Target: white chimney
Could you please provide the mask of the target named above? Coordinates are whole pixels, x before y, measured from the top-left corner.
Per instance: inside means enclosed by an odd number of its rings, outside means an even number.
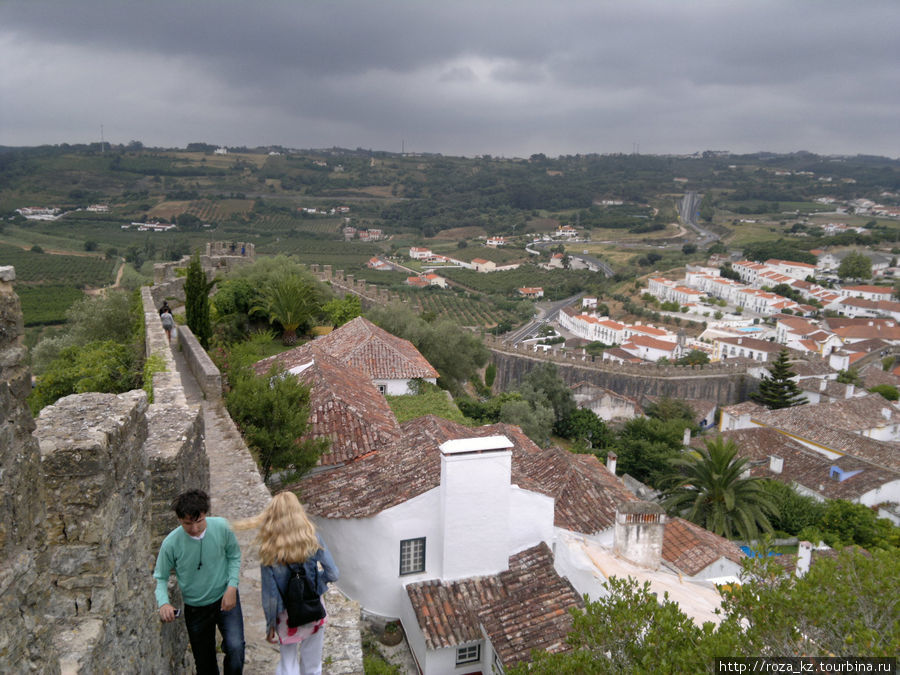
[[[807,573],[810,567],[812,551],[812,544],[807,541],[800,541],[799,543],[795,571],[796,576],[801,577]]]
[[[683,446],[687,447],[690,445],[691,431],[690,427],[686,427],[683,432]]]
[[[820,382],[819,390],[820,392],[824,392],[827,386],[827,380],[823,379]]]
[[[514,445],[505,435],[451,440],[441,444],[441,520],[443,532],[442,578],[449,580],[498,573],[507,569],[510,550],[511,449]]]
[[[849,399],[853,397],[855,392],[855,385],[853,384],[848,384],[846,390],[846,394],[845,398]]]
[[[891,409],[887,407],[883,407],[885,408],[882,408],[881,413],[884,418],[884,419],[889,421],[891,419],[892,413]]]
[[[617,455],[613,452],[609,452],[607,456],[606,467],[609,472],[613,475],[616,475]]]
[[[783,458],[773,455],[770,458],[769,467],[771,472],[778,474],[782,473],[783,467]]]
[[[658,504],[644,501],[635,501],[622,504],[617,508],[614,535],[614,553],[640,566],[655,569],[659,567],[662,553],[666,516],[662,508]]]

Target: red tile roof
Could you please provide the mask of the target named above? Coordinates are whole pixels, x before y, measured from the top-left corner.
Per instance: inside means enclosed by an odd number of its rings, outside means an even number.
[[[723,557],[739,564],[745,556],[739,547],[734,543],[701,527],[681,518],[676,517],[669,520],[665,525],[662,554],[664,559],[689,576],[694,576],[713,563]]]
[[[613,526],[617,504],[636,499],[593,455],[576,455],[552,446],[546,449],[538,448],[517,426],[500,424],[471,428],[430,415],[401,424],[402,437],[397,443],[359,458],[345,465],[306,476],[298,483],[308,510],[315,515],[327,518],[359,518],[370,517],[441,485],[440,444],[451,439],[504,435],[512,441],[512,484],[555,498],[555,526],[590,535]]]
[[[392,379],[437,378],[438,373],[408,340],[397,337],[378,327],[364,317],[357,317],[328,335],[316,341],[317,346],[341,362],[354,366],[365,372],[373,379]]]
[[[569,650],[565,637],[572,628],[572,617],[568,609],[583,607],[584,603],[569,581],[555,573],[552,553],[544,542],[510,557],[508,570],[498,574],[449,582],[434,580],[409,584],[406,590],[429,649],[447,648],[482,639],[484,629],[505,668],[529,660],[532,648],[554,653]]]
[[[326,466],[348,461],[360,455],[391,445],[400,439],[400,428],[388,404],[365,374],[358,369],[342,364],[317,348],[317,341],[283,353],[290,356],[289,360],[264,359],[253,366],[259,374],[265,373],[274,361],[280,361],[286,370],[304,368],[296,376],[310,387],[310,431],[302,438],[328,438],[331,447],[320,459],[319,464]]]

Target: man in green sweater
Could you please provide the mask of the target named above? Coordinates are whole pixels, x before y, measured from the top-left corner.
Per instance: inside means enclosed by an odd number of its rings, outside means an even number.
[[[170,622],[176,618],[176,611],[169,601],[167,585],[170,573],[173,568],[183,596],[185,621],[198,675],[218,674],[215,638],[216,626],[222,634],[225,675],[242,674],[244,658],[243,620],[238,592],[241,552],[236,538],[225,518],[207,516],[211,501],[203,490],[191,490],[178,496],[171,505],[181,525],[163,539],[153,576],[156,580],[156,595],[161,621]]]

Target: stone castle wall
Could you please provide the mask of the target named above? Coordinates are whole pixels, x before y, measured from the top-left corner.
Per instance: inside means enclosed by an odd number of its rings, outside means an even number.
[[[756,379],[748,375],[746,364],[738,361],[693,367],[687,366],[658,366],[654,364],[625,364],[602,361],[599,357],[573,352],[559,353],[538,351],[523,345],[518,349],[485,336],[485,341],[492,353],[492,360],[498,368],[494,385],[496,391],[504,391],[515,387],[526,374],[543,363],[550,362],[555,364],[562,379],[570,385],[585,382],[609,389],[623,395],[637,399],[644,395],[689,399],[718,401],[722,406],[745,401],[758,386]]]
[[[186,632],[181,621],[163,626],[157,616],[152,575],[156,551],[163,536],[178,524],[169,506],[172,497],[190,487],[209,488],[209,466],[203,446],[203,423],[199,408],[188,405],[150,293],[143,293],[148,353],[160,354],[167,370],[154,376],[154,403],[140,390],[118,395],[94,393],[68,396],[41,411],[35,424],[25,402],[31,379],[25,360],[21,310],[12,288],[13,268],[0,268],[0,481],[2,488],[0,515],[0,663],[4,672],[77,673],[126,672],[179,673],[192,671]]]
[[[58,651],[52,640],[55,625],[44,618],[50,612],[50,586],[45,575],[49,565],[49,549],[45,531],[47,516],[47,497],[41,466],[40,452],[32,431],[35,425],[25,400],[30,388],[30,373],[26,363],[26,351],[22,344],[23,323],[19,301],[12,288],[15,275],[12,267],[0,267],[0,488],[0,632],[0,661],[12,672],[60,673]]]

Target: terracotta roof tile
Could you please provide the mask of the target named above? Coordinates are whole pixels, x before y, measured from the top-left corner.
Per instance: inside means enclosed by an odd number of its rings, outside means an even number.
[[[727,431],[721,434],[724,438],[734,440],[739,450],[739,455],[756,463],[751,469],[751,475],[773,479],[789,484],[797,483],[830,499],[855,499],[872,490],[891,481],[900,479],[900,473],[855,456],[845,455],[836,459],[831,459],[772,428],[756,427],[756,428]],[[770,458],[773,454],[783,460],[781,473],[774,473],[770,467]],[[832,466],[837,466],[848,478],[839,481],[831,476]],[[692,445],[701,447],[699,441],[692,441]]]
[[[676,517],[669,520],[665,526],[663,542],[662,557],[688,576],[694,576],[713,563],[723,557],[738,564],[745,556],[739,547],[732,542],[684,519]]]
[[[505,667],[529,660],[532,648],[557,653],[568,649],[565,639],[573,624],[569,608],[583,608],[583,600],[568,581],[554,571],[552,554],[548,546],[544,542],[510,557],[508,570],[498,574],[449,582],[435,580],[409,584],[406,589],[428,648],[435,649],[450,647],[482,639],[482,626]]]
[[[375,379],[437,378],[438,373],[408,340],[401,339],[376,326],[364,317],[357,317],[343,326],[317,341],[319,347],[340,361],[358,367]]]
[[[287,370],[295,369],[299,379],[310,387],[310,430],[303,438],[328,438],[331,447],[320,459],[319,464],[325,466],[348,461],[358,456],[396,443],[401,435],[399,425],[385,399],[361,370],[340,363],[319,349],[317,341],[261,361],[254,365],[256,372],[264,374],[274,362],[280,363]]]
[[[615,508],[619,503],[636,499],[594,456],[573,454],[552,446],[546,449],[538,448],[517,426],[500,424],[471,428],[430,415],[401,425],[402,438],[391,446],[361,457],[345,465],[305,476],[298,484],[310,513],[327,518],[359,518],[372,516],[440,485],[440,444],[451,439],[504,435],[512,441],[512,482],[522,488],[555,498],[555,526],[590,535],[614,525]]]

